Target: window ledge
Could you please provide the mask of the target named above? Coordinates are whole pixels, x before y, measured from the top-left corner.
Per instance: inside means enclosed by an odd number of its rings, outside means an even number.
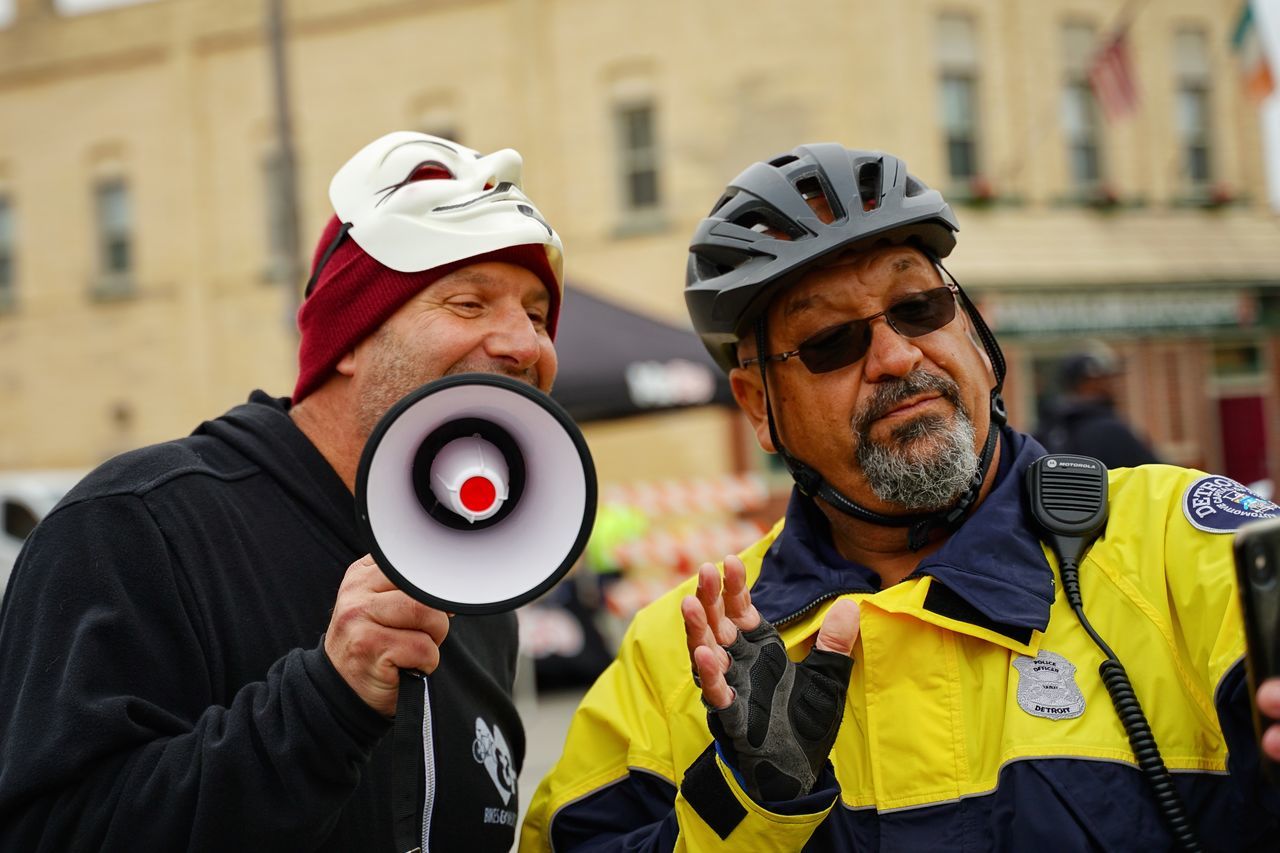
[[[110,302],[131,300],[137,296],[136,283],[132,275],[128,274],[113,273],[96,276],[90,283],[89,292],[90,297],[96,302]]]
[[[623,214],[621,219],[613,228],[612,237],[620,239],[652,235],[667,231],[672,223],[661,209],[651,209],[639,211],[630,211]]]
[[[945,199],[951,204],[975,210],[1016,207],[1022,207],[1027,204],[1026,199],[1019,195],[977,195],[965,189],[960,189],[942,193]]]
[[[1103,213],[1147,208],[1150,202],[1143,196],[1125,196],[1100,191],[1089,191],[1073,192],[1055,197],[1050,204],[1055,207],[1071,207],[1091,209]]]
[[[1172,198],[1169,202],[1170,207],[1177,209],[1190,209],[1219,210],[1228,208],[1247,207],[1251,201],[1246,195],[1232,195],[1214,194],[1207,192],[1202,194],[1185,195]]]

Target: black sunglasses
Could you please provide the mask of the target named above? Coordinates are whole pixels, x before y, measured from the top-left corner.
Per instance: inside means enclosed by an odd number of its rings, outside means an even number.
[[[793,351],[743,359],[742,367],[761,362],[786,361],[796,356],[810,373],[818,374],[833,371],[854,363],[863,358],[869,350],[872,338],[872,321],[882,316],[894,331],[907,338],[917,338],[937,330],[950,323],[956,316],[956,294],[958,289],[953,283],[944,286],[912,294],[879,313],[828,327],[807,338]]]

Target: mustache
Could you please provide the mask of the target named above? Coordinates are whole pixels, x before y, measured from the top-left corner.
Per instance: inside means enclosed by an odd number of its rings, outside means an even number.
[[[899,379],[884,382],[878,385],[873,395],[855,416],[852,425],[855,433],[863,440],[867,438],[871,424],[914,396],[927,392],[936,392],[959,411],[968,416],[967,409],[962,402],[958,384],[948,378],[918,369]]]

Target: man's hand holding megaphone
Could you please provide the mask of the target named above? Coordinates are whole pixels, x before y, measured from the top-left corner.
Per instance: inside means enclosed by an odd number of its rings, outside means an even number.
[[[449,631],[449,614],[420,602],[401,591],[380,569],[370,554],[350,565],[340,587],[324,642],[325,651],[336,670],[362,699],[381,714],[390,717],[395,714],[402,669],[431,674],[440,663],[440,647]]]

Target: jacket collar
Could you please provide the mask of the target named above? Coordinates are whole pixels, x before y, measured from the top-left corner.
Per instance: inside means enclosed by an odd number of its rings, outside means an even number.
[[[1004,450],[993,488],[964,524],[936,552],[926,557],[910,577],[934,578],[923,606],[947,619],[968,623],[1025,642],[1033,630],[1045,630],[1054,596],[1053,575],[1023,502],[1023,482],[1026,468],[1047,451],[1033,439],[1005,427],[1000,435]],[[784,528],[765,554],[759,575],[752,587],[752,599],[763,616],[776,624],[789,621],[819,602],[843,593],[879,593],[880,577],[868,567],[845,559],[835,550],[827,519],[811,499],[794,490],[787,510]]]
[[[357,525],[354,497],[332,466],[293,421],[289,413],[290,405],[288,398],[274,398],[257,389],[245,403],[235,407],[216,419],[201,424],[193,434],[207,434],[223,441],[254,463],[315,516],[318,525],[341,541],[345,549],[362,555],[370,549]]]

